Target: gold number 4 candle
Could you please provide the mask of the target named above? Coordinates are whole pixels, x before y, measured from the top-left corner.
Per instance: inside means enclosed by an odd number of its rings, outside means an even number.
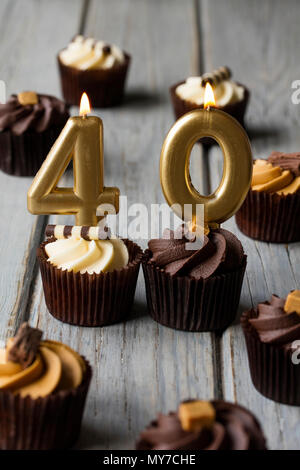
[[[71,214],[75,215],[77,225],[96,225],[104,214],[97,215],[97,208],[103,204],[109,213],[109,206],[114,207],[114,214],[119,211],[119,189],[115,187],[104,187],[103,150],[103,125],[101,119],[95,116],[86,116],[90,111],[87,95],[83,94],[80,105],[80,116],[70,118],[49,153],[39,171],[36,175],[28,192],[28,210],[34,214]],[[73,158],[74,184],[73,188],[57,187],[58,183],[71,160]]]

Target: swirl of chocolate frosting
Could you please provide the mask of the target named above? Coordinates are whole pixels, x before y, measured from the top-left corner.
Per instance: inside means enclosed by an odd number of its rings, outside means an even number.
[[[210,401],[216,412],[216,419],[211,429],[202,429],[196,432],[186,431],[182,429],[181,423],[176,412],[172,412],[167,415],[159,414],[157,420],[151,423],[141,434],[136,446],[137,450],[261,450],[266,449],[266,444],[264,436],[260,426],[256,419],[249,411],[242,407],[232,403],[221,401]]]
[[[188,240],[184,235],[184,229],[181,225],[175,232],[168,229],[164,231],[162,239],[153,239],[149,241],[148,246],[153,255],[150,260],[170,274],[180,276],[189,276],[196,279],[205,279],[213,275],[233,270],[241,265],[244,255],[243,247],[238,239],[230,232],[224,229],[210,230],[208,236],[204,235],[204,241],[201,249],[191,250],[187,250],[185,244],[189,242],[192,243],[196,240]]]
[[[285,301],[287,299],[280,298],[273,294],[271,300],[269,301],[258,304],[257,311],[257,317],[249,319],[250,324],[254,327],[261,341],[267,343],[279,345],[288,349],[292,349],[292,342],[300,338],[300,316],[296,312],[286,313],[284,309]]]
[[[295,177],[300,176],[300,152],[290,153],[286,153],[274,151],[275,152],[272,152],[268,158],[268,161],[273,164],[272,165],[281,167],[284,170],[290,170],[294,175]]]
[[[38,103],[31,105],[21,105],[16,95],[12,95],[5,104],[0,104],[0,130],[10,130],[16,135],[20,135],[28,130],[32,130],[40,133],[51,127],[55,127],[64,126],[69,116],[68,107],[66,103],[51,95],[38,94]]]

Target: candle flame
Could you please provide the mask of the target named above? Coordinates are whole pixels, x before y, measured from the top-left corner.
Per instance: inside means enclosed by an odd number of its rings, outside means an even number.
[[[209,82],[207,82],[205,87],[204,98],[204,107],[205,109],[209,107],[210,106],[216,106],[216,103],[213,90],[212,87]]]
[[[87,94],[84,92],[82,95],[80,103],[80,115],[83,116],[87,115],[91,110],[89,100]]]

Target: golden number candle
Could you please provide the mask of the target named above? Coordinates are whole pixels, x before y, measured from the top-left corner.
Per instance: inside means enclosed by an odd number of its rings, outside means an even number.
[[[119,209],[119,189],[114,187],[104,187],[103,174],[103,125],[101,119],[95,116],[86,116],[90,110],[87,96],[84,94],[81,101],[80,112],[81,116],[71,117],[66,124],[36,176],[28,192],[28,210],[34,214],[74,214],[78,225],[96,225],[102,216],[97,216],[97,207],[103,204],[114,206],[116,213]],[[73,158],[74,184],[73,188],[56,187],[69,163]]]
[[[212,227],[216,227],[234,214],[242,203],[250,187],[252,174],[252,154],[250,144],[246,133],[239,123],[230,115],[212,107],[214,103],[214,98],[210,84],[206,84],[206,109],[197,109],[186,114],[175,123],[169,132],[164,142],[161,153],[160,168],[161,185],[165,198],[170,206],[179,204],[181,211],[174,206],[175,213],[181,218],[184,213],[184,204],[192,204],[193,221],[196,217],[196,204],[204,204],[204,216],[205,224]],[[224,161],[223,176],[217,189],[211,194],[207,196],[201,195],[192,185],[189,170],[189,159],[194,144],[202,137],[210,137],[216,140],[223,152]]]

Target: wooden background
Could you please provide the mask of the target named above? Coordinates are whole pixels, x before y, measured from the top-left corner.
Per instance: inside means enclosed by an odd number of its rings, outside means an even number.
[[[55,54],[78,32],[116,43],[131,53],[133,58],[125,104],[119,109],[97,111],[104,121],[105,139],[105,185],[118,185],[123,195],[128,195],[128,203],[141,202],[149,204],[163,201],[159,180],[159,158],[162,141],[174,120],[167,88],[180,79],[223,65],[231,66],[235,78],[249,87],[252,94],[247,119],[254,156],[267,157],[271,150],[296,151],[300,149],[300,108],[291,102],[291,82],[300,78],[299,2],[274,0],[198,0],[26,0],[2,0],[0,4],[0,78],[6,81],[8,94],[29,89],[61,96]],[[250,378],[244,341],[239,322],[227,330],[221,339],[210,333],[197,334],[178,332],[158,325],[147,316],[143,277],[139,279],[133,315],[129,322],[106,328],[86,329],[62,324],[52,318],[46,309],[35,257],[36,248],[44,237],[43,230],[49,218],[32,216],[26,211],[26,194],[32,179],[11,177],[1,173],[0,296],[0,347],[25,319],[44,330],[46,337],[64,341],[86,356],[93,365],[94,375],[85,413],[82,432],[77,448],[118,449],[131,449],[139,432],[158,412],[175,409],[180,400],[192,397],[211,399],[216,397],[238,402],[253,411],[260,419],[271,449],[300,449],[300,408],[280,405],[262,397],[254,388]],[[268,298],[273,293],[283,296],[300,284],[300,244],[275,245],[252,241],[237,231],[233,219],[224,224],[239,236],[248,255],[248,265],[240,305],[240,311]],[[216,188],[222,173],[222,161],[219,149],[213,149],[205,156],[198,147],[193,150],[192,179],[197,187],[206,191]],[[51,221],[64,223],[66,219],[51,217]]]

